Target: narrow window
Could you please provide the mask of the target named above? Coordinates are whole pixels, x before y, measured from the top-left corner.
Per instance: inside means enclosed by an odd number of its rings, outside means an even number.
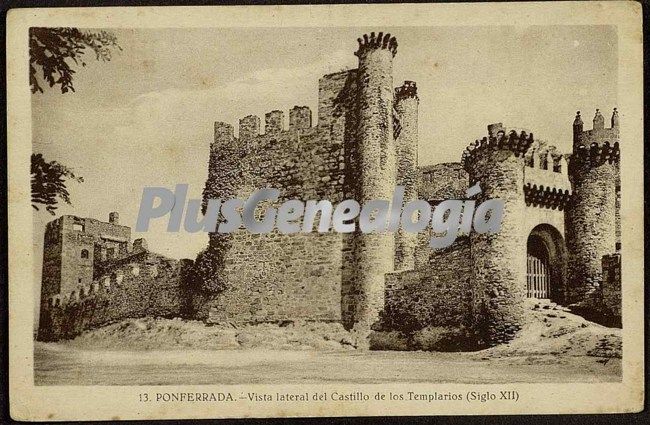
[[[81,258],[85,259],[89,258],[89,251],[85,249],[82,249],[81,252]]]

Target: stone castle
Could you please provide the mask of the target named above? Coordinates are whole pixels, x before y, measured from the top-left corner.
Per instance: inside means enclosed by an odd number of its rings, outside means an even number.
[[[501,198],[506,204],[499,234],[464,233],[447,249],[431,250],[428,233],[364,233],[252,234],[243,229],[231,234],[210,233],[209,245],[194,261],[166,259],[147,250],[145,241],[137,240],[130,246],[130,228],[118,225],[115,212],[107,223],[65,215],[49,224],[46,231],[39,339],[50,340],[71,337],[84,330],[124,318],[149,315],[190,317],[213,323],[225,322],[242,323],[309,321],[339,322],[360,336],[374,331],[404,331],[433,327],[489,345],[510,341],[523,322],[525,298],[549,299],[606,319],[620,320],[620,223],[619,118],[615,108],[608,129],[598,109],[591,130],[584,130],[579,111],[573,124],[573,151],[566,154],[525,132],[508,129],[501,124],[488,124],[486,137],[469,144],[458,163],[418,166],[418,98],[416,82],[407,81],[395,89],[391,68],[397,52],[397,40],[389,34],[371,33],[358,40],[358,68],[323,76],[319,81],[318,120],[313,126],[310,108],[296,105],[289,113],[289,127],[285,130],[283,111],[267,112],[263,134],[259,117],[250,115],[239,120],[238,138],[231,124],[216,121],[204,193],[204,209],[208,199],[245,198],[260,187],[280,188],[282,201],[293,199],[359,200],[390,199],[397,184],[405,187],[405,202],[423,198],[433,205],[450,198],[476,204],[488,198]],[[479,182],[483,193],[467,200],[466,189]]]

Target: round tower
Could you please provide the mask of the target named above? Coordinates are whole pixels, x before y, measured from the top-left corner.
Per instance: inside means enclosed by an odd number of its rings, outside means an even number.
[[[358,167],[356,171],[357,177],[353,191],[358,202],[362,204],[370,200],[391,200],[395,187],[396,164],[393,134],[393,99],[394,89],[392,75],[392,64],[397,48],[397,42],[395,38],[381,32],[377,36],[374,32],[358,39],[359,45],[356,55],[359,60],[357,87],[357,114],[358,118],[356,160]],[[394,269],[394,234],[384,232],[364,234],[358,231],[353,235],[352,248],[355,267],[354,276],[343,288],[342,313],[345,326],[363,332],[369,330],[371,325],[376,321],[384,305],[384,274]]]
[[[480,184],[481,191],[476,200],[477,207],[485,200],[496,198],[505,202],[500,232],[494,233],[478,233],[474,230],[470,234],[472,267],[473,309],[472,318],[477,329],[488,344],[492,345],[505,342],[511,339],[520,328],[523,320],[523,301],[525,297],[526,267],[526,235],[521,231],[525,210],[524,177],[524,155],[533,141],[533,135],[512,131],[508,134],[501,123],[488,125],[489,136],[475,142],[464,151],[462,161],[464,166],[470,177],[470,186]]]
[[[416,200],[418,195],[417,181],[418,177],[418,111],[419,101],[416,83],[412,81],[405,81],[403,85],[395,89],[395,109],[396,115],[393,127],[396,147],[397,161],[397,168],[396,185],[404,187],[404,203]],[[400,226],[396,235],[395,244],[395,271],[414,269],[415,251],[417,244],[417,234],[404,232]]]
[[[605,121],[600,111],[596,110],[592,130],[583,131],[583,125],[579,111],[573,125],[574,132],[573,151],[569,165],[569,175],[573,188],[573,195],[569,203],[565,217],[566,239],[569,254],[568,265],[568,295],[570,303],[579,303],[588,302],[591,295],[599,288],[602,278],[602,256],[617,252],[617,223],[619,219],[617,211],[617,199],[620,181],[619,168],[619,122],[618,113],[615,108],[611,120],[612,128],[605,128]]]

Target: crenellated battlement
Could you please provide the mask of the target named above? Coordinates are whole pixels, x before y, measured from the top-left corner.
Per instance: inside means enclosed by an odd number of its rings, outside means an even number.
[[[370,50],[383,49],[389,50],[392,53],[393,57],[396,55],[398,43],[395,37],[391,37],[390,33],[379,32],[376,36],[374,31],[369,34],[364,34],[362,38],[358,38],[359,47],[355,55],[360,57],[366,52]]]
[[[584,130],[584,126],[581,117],[580,111],[577,111],[573,126],[573,145],[574,153],[593,144],[602,145],[606,144],[613,145],[619,141],[619,129],[620,123],[618,109],[614,108],[610,119],[611,127],[606,129],[604,118],[599,109],[596,109],[595,115],[593,121],[593,126],[591,130]]]
[[[506,130],[501,123],[488,125],[489,137],[484,137],[480,140],[477,139],[474,143],[470,144],[462,153],[461,162],[467,171],[480,155],[489,155],[493,152],[507,150],[511,151],[518,157],[523,157],[531,145],[535,141],[533,134],[522,131],[518,134],[514,129],[506,134]]]
[[[570,160],[577,165],[586,165],[591,167],[595,167],[606,163],[613,164],[617,164],[620,160],[620,153],[619,142],[615,142],[611,145],[609,141],[605,141],[601,143],[593,142],[589,146],[581,145],[577,146]]]
[[[75,288],[64,293],[53,295],[47,298],[46,307],[63,307],[71,303],[81,301],[103,292],[109,292],[111,288],[122,283],[125,277],[132,277],[145,276],[153,278],[157,277],[161,269],[172,269],[176,267],[178,261],[165,258],[149,252],[138,247],[136,251],[125,257],[104,262],[96,268],[96,276],[91,284],[79,284]],[[134,245],[142,246],[142,241],[146,246],[146,242],[142,239],[134,240]]]
[[[618,109],[614,107],[611,119],[611,128],[605,128],[604,123],[604,118],[597,108],[595,114],[593,121],[593,129],[584,131],[580,111],[578,111],[574,120],[573,127],[573,153],[571,157],[571,162],[576,165],[598,166],[606,163],[618,163],[620,158],[619,139],[619,129],[620,123]]]
[[[103,291],[109,290],[103,286],[98,282],[94,282],[89,285],[79,285],[76,289],[63,294],[53,295],[47,298],[46,306],[45,307],[49,309],[56,307],[65,307],[69,304],[78,302],[88,298],[91,298]]]
[[[289,112],[289,126],[287,130],[284,125],[285,113],[281,110],[274,110],[265,114],[265,122],[264,133],[260,133],[261,125],[261,118],[255,115],[247,115],[239,120],[239,136],[235,138],[233,126],[225,122],[214,122],[214,140],[217,145],[221,145],[225,143],[252,142],[258,137],[273,136],[289,132],[304,132],[313,128],[312,117],[312,110],[307,106],[301,106],[295,105]]]
[[[545,141],[536,140],[529,148],[524,156],[525,160],[525,164],[527,167],[555,173],[568,174],[568,163],[565,155],[558,151],[556,147],[552,145],[548,145]]]
[[[395,88],[395,97],[394,95],[395,102],[399,102],[401,100],[408,98],[414,98],[419,100],[417,92],[417,86],[415,81],[404,81],[403,85]]]
[[[536,140],[530,147],[524,156],[524,186],[527,205],[538,206],[554,209],[564,209],[572,193],[572,189],[568,173],[568,164],[565,155],[557,151],[556,147],[544,141]]]
[[[559,189],[555,187],[551,187],[542,185],[537,185],[529,182],[524,184],[524,191],[526,204],[538,207],[538,206],[553,209],[564,210],[571,198],[571,190],[567,189]]]

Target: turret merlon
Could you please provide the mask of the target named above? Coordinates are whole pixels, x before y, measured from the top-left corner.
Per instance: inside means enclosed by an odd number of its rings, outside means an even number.
[[[600,112],[597,108],[596,111],[593,121],[593,129],[595,130],[599,130],[604,129],[604,118]]]
[[[611,128],[619,128],[619,117],[618,112],[616,107],[615,109],[614,107],[613,112],[611,119]]]
[[[488,129],[489,137],[483,137],[480,141],[478,139],[464,150],[461,158],[461,162],[466,169],[474,160],[478,155],[489,154],[493,151],[500,150],[510,150],[518,157],[523,157],[535,140],[533,134],[522,131],[518,134],[514,129],[506,134],[506,130],[502,123],[488,124]]]
[[[265,114],[265,134],[274,134],[282,132],[284,129],[284,112],[280,110],[274,110]]]
[[[232,125],[224,122],[214,122],[214,141],[218,143],[221,142],[231,142],[234,138],[234,131]]]
[[[373,49],[386,49],[390,51],[394,57],[397,51],[398,44],[396,38],[391,36],[389,33],[385,34],[381,31],[376,37],[375,32],[371,32],[370,35],[364,33],[363,38],[358,38],[359,48],[355,54],[357,56],[361,56],[365,51]]]
[[[260,117],[253,115],[249,115],[239,120],[239,136],[240,140],[249,140],[259,135],[260,129]]]
[[[395,101],[397,102],[403,99],[408,98],[414,98],[419,100],[417,92],[417,84],[413,81],[404,81],[403,85],[395,89]]]
[[[312,113],[309,107],[305,106],[301,106],[295,105],[289,112],[289,129],[295,131],[303,129],[309,129],[312,125]]]

